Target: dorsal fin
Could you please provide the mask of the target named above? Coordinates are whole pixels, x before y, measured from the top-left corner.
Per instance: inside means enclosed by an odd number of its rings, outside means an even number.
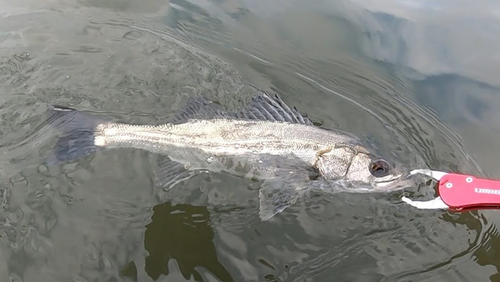
[[[264,93],[253,98],[251,104],[244,110],[236,114],[237,118],[257,120],[279,121],[302,124],[313,125],[309,118],[302,115],[295,107],[292,109],[277,95],[272,96],[266,92],[262,91]]]
[[[302,115],[295,107],[291,108],[277,95],[272,96],[262,90],[262,94],[259,95],[252,98],[250,105],[243,110],[237,113],[229,113],[220,108],[219,106],[203,96],[190,97],[187,102],[185,107],[173,118],[172,123],[182,123],[187,121],[190,119],[211,119],[222,118],[245,119],[271,121],[278,121],[301,124],[313,125],[309,118]]]
[[[230,114],[223,110],[216,104],[209,100],[203,96],[198,96],[194,97],[190,97],[186,103],[185,107],[177,113],[177,115],[173,118],[172,123],[181,123],[185,122],[190,119],[205,119],[228,118],[235,118],[235,116]]]

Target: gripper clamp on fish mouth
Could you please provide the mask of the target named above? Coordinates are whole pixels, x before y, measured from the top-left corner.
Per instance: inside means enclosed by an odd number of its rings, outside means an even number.
[[[429,170],[427,169],[412,170],[411,175],[421,174],[429,176],[438,181],[437,187],[439,196],[433,200],[427,201],[414,201],[406,197],[401,198],[404,202],[413,206],[419,209],[446,209],[455,212],[461,212],[482,209],[500,209],[500,181],[496,180],[475,177],[470,175]]]

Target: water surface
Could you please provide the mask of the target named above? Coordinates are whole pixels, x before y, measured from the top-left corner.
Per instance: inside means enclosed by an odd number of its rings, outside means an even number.
[[[93,0],[0,2],[0,150],[0,277],[14,281],[499,281],[499,215],[495,210],[457,214],[440,211],[420,211],[401,203],[402,192],[387,194],[319,194],[306,198],[268,222],[259,221],[256,183],[228,175],[202,174],[167,191],[154,186],[148,153],[132,150],[105,151],[71,164],[47,168],[43,163],[57,136],[42,124],[49,104],[61,104],[110,116],[124,122],[161,124],[173,116],[189,96],[204,94],[230,110],[242,107],[256,92],[255,87],[278,93],[290,105],[295,106],[322,127],[348,131],[365,139],[381,153],[389,155],[412,167],[457,171],[500,179],[500,159],[495,154],[500,132],[499,64],[499,5],[493,1],[462,1],[459,7],[451,1],[397,1],[393,0],[349,1],[167,1]],[[405,192],[415,197],[433,198],[433,189],[424,183]]]

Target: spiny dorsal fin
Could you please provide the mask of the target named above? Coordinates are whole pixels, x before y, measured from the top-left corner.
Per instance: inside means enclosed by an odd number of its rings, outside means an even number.
[[[244,110],[236,115],[237,117],[245,119],[275,121],[279,121],[302,124],[313,125],[309,118],[303,116],[295,107],[292,109],[277,95],[272,96],[264,91],[262,94],[253,98],[251,104]]]
[[[262,94],[252,98],[250,105],[240,112],[236,113],[229,113],[223,110],[216,104],[202,96],[190,97],[187,102],[185,107],[173,118],[172,123],[182,123],[187,121],[190,119],[205,119],[228,118],[249,119],[253,120],[278,121],[301,124],[313,125],[309,118],[302,115],[295,107],[291,108],[277,95],[272,96],[262,90]]]

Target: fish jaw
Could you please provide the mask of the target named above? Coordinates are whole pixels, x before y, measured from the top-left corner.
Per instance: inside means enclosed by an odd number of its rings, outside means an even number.
[[[413,179],[409,179],[407,175],[402,173],[397,175],[392,176],[388,179],[383,181],[378,180],[373,182],[373,188],[374,186],[373,192],[392,192],[405,189],[411,187],[415,185],[415,181]]]

